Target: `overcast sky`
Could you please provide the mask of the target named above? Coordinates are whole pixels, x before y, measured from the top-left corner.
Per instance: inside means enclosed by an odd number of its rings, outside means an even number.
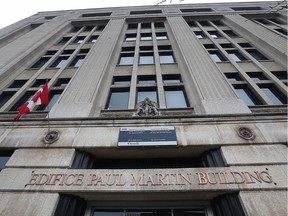
[[[97,8],[106,7],[126,6],[151,5],[155,5],[162,0],[8,0],[1,3],[0,12],[0,29],[41,11],[67,10],[72,9]],[[253,2],[250,0],[182,0],[181,4],[182,3],[200,3],[223,2]],[[178,4],[180,0],[167,0],[165,4]],[[270,0],[263,0],[268,1]]]

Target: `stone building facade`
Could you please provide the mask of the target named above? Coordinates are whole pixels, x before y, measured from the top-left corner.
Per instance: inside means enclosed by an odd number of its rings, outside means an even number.
[[[40,12],[0,30],[0,215],[87,216],[149,215],[205,216],[248,215],[287,216],[287,14],[287,1],[272,1],[267,2],[165,5]],[[18,107],[30,99],[47,80],[49,84],[49,104],[38,106],[18,121],[13,121]]]

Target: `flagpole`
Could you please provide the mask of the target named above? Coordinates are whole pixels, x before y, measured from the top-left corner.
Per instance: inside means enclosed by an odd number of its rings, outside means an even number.
[[[49,111],[50,113],[49,103],[47,104],[48,110],[48,116],[47,114],[48,119],[47,124],[48,122],[48,133],[50,133],[50,122]]]

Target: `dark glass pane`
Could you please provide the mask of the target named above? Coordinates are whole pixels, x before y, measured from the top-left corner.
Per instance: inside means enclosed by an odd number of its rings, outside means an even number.
[[[162,80],[163,78],[163,83],[167,84],[172,83],[170,84],[175,83],[181,83],[180,75],[163,75]]]
[[[54,86],[56,87],[65,88],[68,84],[70,80],[70,78],[60,78],[60,80],[59,78],[57,82]]]
[[[166,104],[167,108],[183,108],[187,107],[187,104],[183,90],[165,90],[165,92]]]
[[[264,73],[259,72],[261,73],[247,73],[252,80],[257,81],[263,80],[267,80],[267,78],[262,74]]]
[[[286,104],[287,102],[287,98],[283,95],[282,94],[282,93],[273,86],[260,86],[261,89],[267,96],[275,105],[279,105]]]
[[[124,216],[124,211],[122,210],[94,210],[92,216]]]
[[[127,91],[120,92],[120,91],[118,92],[113,92],[111,93],[107,109],[126,109],[128,108],[129,92]]]
[[[287,74],[288,76],[287,71],[276,71],[271,73],[274,74],[278,79],[283,80],[287,80]]]
[[[154,76],[139,76],[138,79],[138,83],[141,84],[155,84],[156,82],[156,77]]]
[[[43,57],[41,58],[35,63],[30,67],[32,68],[40,68],[51,58],[49,57]]]
[[[13,154],[13,150],[1,150],[0,153],[0,172],[4,167],[5,169],[5,166],[8,161],[12,155]]]
[[[10,93],[3,92],[0,96],[0,109],[13,95],[17,92],[8,92]]]
[[[171,210],[167,209],[158,209],[140,210],[134,209],[136,210],[132,209],[134,210],[127,210],[126,212],[126,216],[136,216],[134,215],[141,216],[171,216]]]
[[[218,51],[211,51],[209,52],[211,57],[213,60],[213,61],[217,62],[221,62],[226,60],[225,59]]]
[[[194,208],[196,209],[178,210],[178,209],[173,211],[174,214],[172,215],[177,216],[205,216],[206,214],[205,215],[205,210],[201,208]]]
[[[161,52],[159,56],[160,64],[170,64],[175,63],[174,58],[172,54],[163,54]]]
[[[28,81],[26,80],[14,80],[14,82],[8,87],[11,88],[20,88]]]
[[[256,50],[247,50],[247,52],[257,60],[268,60],[265,56]]]
[[[133,63],[133,61],[134,57],[132,56],[121,56],[119,61],[119,65],[132,65]]]
[[[227,79],[227,80],[232,81],[241,81],[242,80],[239,75],[238,73],[226,73],[225,75]]]
[[[63,67],[68,58],[65,58],[61,57],[59,58],[55,61],[53,63],[50,67],[60,68]]]
[[[131,77],[129,76],[115,76],[113,79],[113,84],[116,85],[126,85],[131,83]]]
[[[257,101],[257,99],[248,88],[244,87],[246,88],[236,88],[235,91],[239,98],[240,97],[246,104],[246,105],[250,106],[259,105],[260,103],[258,99]]]
[[[14,104],[10,110],[11,111],[17,111],[17,107],[18,108],[25,103],[30,100],[33,96],[35,92],[28,92],[24,94],[20,100],[15,103],[17,104]]]
[[[80,56],[79,58],[79,56],[75,58],[70,65],[72,67],[80,67],[84,61],[85,56]]]
[[[157,99],[157,94],[155,90],[147,91],[140,91],[142,90],[138,91],[137,96],[137,103],[139,103],[139,102],[144,100],[145,98],[149,98],[150,100],[156,102],[156,104],[158,100]]]
[[[49,94],[49,101],[48,105],[42,105],[38,106],[37,110],[40,111],[50,111],[54,105],[58,100],[62,93],[62,92],[53,93],[53,92]]]
[[[241,54],[237,51],[228,51],[228,55],[235,61],[242,61],[247,59]]]
[[[139,64],[154,64],[154,60],[153,55],[142,55],[140,54],[139,60]]]

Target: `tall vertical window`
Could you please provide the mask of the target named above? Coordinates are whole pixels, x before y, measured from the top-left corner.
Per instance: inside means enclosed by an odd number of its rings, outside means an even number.
[[[259,86],[261,89],[274,104],[277,105],[287,104],[287,97],[286,97],[272,85],[261,85]]]
[[[107,106],[107,109],[127,109],[128,107],[129,94],[129,90],[127,89],[118,89],[116,90],[118,91],[114,90],[111,91]]]
[[[137,94],[137,103],[138,103],[142,101],[146,98],[148,98],[152,101],[156,102],[156,104],[158,100],[157,98],[157,94],[156,89],[144,88],[142,89],[138,89]]]
[[[60,97],[62,93],[62,89],[61,91],[50,91],[49,94],[49,101],[48,105],[42,105],[38,106],[37,110],[40,111],[47,111],[51,110],[51,109],[56,103]]]
[[[214,60],[212,61],[219,62],[226,61],[226,59],[218,52],[220,51],[209,51],[210,55],[210,57]]]
[[[244,86],[235,86],[235,91],[238,96],[239,97],[249,106],[260,105],[261,103],[255,96],[248,87]]]
[[[141,53],[139,57],[139,64],[154,64],[154,60],[153,53]]]
[[[86,56],[76,56],[75,58],[69,66],[74,67],[80,67],[84,61],[85,57]]]
[[[119,65],[131,65],[133,64],[134,54],[132,53],[128,54],[121,54],[119,61]]]
[[[187,103],[184,92],[182,89],[165,89],[165,93],[166,105],[167,108],[184,108],[188,106]]]
[[[161,64],[168,64],[175,63],[174,58],[172,54],[173,53],[159,53],[160,63]]]
[[[64,66],[68,58],[69,57],[60,57],[55,61],[54,61],[50,67],[61,68]]]
[[[31,68],[40,68],[47,62],[49,62],[47,61],[51,58],[49,57],[41,57],[38,61],[31,66]]]

